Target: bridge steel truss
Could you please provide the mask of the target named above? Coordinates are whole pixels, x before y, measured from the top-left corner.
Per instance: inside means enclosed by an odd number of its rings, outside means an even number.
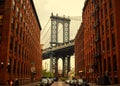
[[[62,17],[58,16],[58,13],[55,17],[52,12],[51,14],[51,18],[50,16],[51,20],[51,43],[50,41],[51,48],[56,47],[54,46],[59,46],[61,44],[69,43],[70,41],[70,37],[69,33],[71,32],[69,32],[70,24],[70,20],[69,18],[65,18],[65,16]],[[65,49],[61,49],[59,50],[49,52],[48,57],[50,57],[50,69],[51,67],[50,71],[53,72],[53,73],[57,78],[58,74],[58,59],[61,58],[62,58],[63,62],[62,66],[63,65],[62,75],[65,76],[67,75],[70,70],[70,56],[73,55],[73,50],[72,52],[68,50],[66,51],[63,50]],[[59,24],[60,22],[63,26],[64,27],[60,29],[63,29],[63,43],[59,43],[58,40],[58,36],[59,32],[58,31]],[[74,50],[73,46],[72,49]]]

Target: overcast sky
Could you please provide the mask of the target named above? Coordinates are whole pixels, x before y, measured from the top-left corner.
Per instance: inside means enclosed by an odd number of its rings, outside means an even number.
[[[73,17],[78,16],[82,16],[82,10],[84,5],[84,1],[86,0],[33,0],[35,4],[36,10],[40,21],[41,27],[42,25],[41,38],[41,43],[43,43],[48,44],[45,42],[51,41],[49,40],[50,38],[50,30],[48,30],[50,26],[50,18],[52,11],[55,16],[58,13],[59,16],[64,16],[62,15]],[[82,21],[73,21],[69,24],[71,24],[70,29],[70,39],[74,39],[76,33],[80,25],[80,22]],[[71,67],[74,67],[74,59],[71,59]],[[45,29],[45,25],[46,25],[48,21],[49,21],[49,23]],[[48,62],[47,64],[49,64]]]

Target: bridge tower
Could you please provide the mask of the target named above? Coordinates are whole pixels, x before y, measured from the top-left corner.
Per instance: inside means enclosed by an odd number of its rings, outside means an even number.
[[[59,46],[57,45],[67,43],[70,41],[70,18],[65,18],[65,16],[61,17],[57,15],[59,14],[56,14],[56,16],[51,13],[51,18],[50,16],[51,20],[51,43],[50,41],[51,48],[55,46]],[[63,71],[62,69],[63,72],[62,72],[64,76],[67,75],[67,74],[70,70],[70,56],[68,55],[61,57],[53,57],[54,52],[51,53],[50,62],[51,60],[50,65],[51,66],[50,69],[51,67],[50,71],[54,73],[55,76],[58,76],[58,59],[61,58],[62,58],[63,62],[63,65],[62,63],[63,67]],[[58,40],[59,32],[58,30],[59,24],[63,24],[61,25],[64,27],[59,29],[63,29],[63,34],[62,32],[63,37],[63,39],[62,37],[63,41],[61,44]]]
[[[50,41],[51,47],[56,46],[61,43],[58,42],[58,36],[59,32],[58,31],[59,24],[60,22],[63,26],[64,27],[59,29],[63,29],[63,43],[69,42],[70,38],[69,31],[70,23],[70,19],[69,18],[65,18],[65,16],[62,17],[58,16],[58,13],[55,17],[53,14],[52,12],[51,14],[51,18],[50,16],[51,20],[51,43]]]

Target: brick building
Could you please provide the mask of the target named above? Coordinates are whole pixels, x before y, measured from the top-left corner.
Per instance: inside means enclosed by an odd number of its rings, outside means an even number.
[[[94,9],[92,8],[94,8],[92,3],[90,2],[93,0],[86,0],[84,5],[82,17],[83,19],[84,33],[84,56],[85,70],[85,75],[86,79],[90,82],[94,80],[95,80],[95,76],[97,75],[92,73],[96,71],[93,70],[93,67],[95,63],[94,55],[95,49],[95,42],[94,44],[95,36],[95,30],[93,29],[94,21],[93,16],[92,18],[92,13]]]
[[[120,40],[119,36],[120,30],[120,16],[119,18],[120,12],[120,7],[118,3],[120,3],[120,0],[102,0],[100,1],[99,2],[99,18],[100,26],[99,24],[100,32],[100,37],[101,41],[100,39],[101,51],[100,49],[101,53],[101,57],[100,57],[102,62],[101,66],[103,67],[101,69],[102,77],[104,74],[106,70],[111,78],[112,82],[112,84],[114,84],[119,83],[120,85],[120,52],[119,54],[120,50]],[[93,2],[94,5],[97,2]]]
[[[83,17],[84,35],[84,54],[85,72],[85,76],[89,82],[97,82],[97,79],[99,76],[102,77],[107,73],[107,74],[111,79],[111,84],[120,84],[120,52],[120,40],[119,36],[120,30],[120,16],[119,18],[120,12],[120,7],[118,3],[120,3],[120,0],[86,0],[84,5],[83,12]],[[76,47],[79,46],[77,43]],[[78,51],[82,50],[79,48],[78,48],[79,49]],[[77,35],[80,34],[79,32]],[[79,41],[81,40],[76,40]],[[76,51],[75,53],[77,53]],[[78,70],[77,68],[76,70]]]
[[[8,80],[13,80],[13,81],[17,78],[21,84],[27,83],[31,81],[31,79],[35,79],[36,80],[40,79],[41,75],[42,62],[40,40],[40,35],[41,27],[39,22],[38,19],[33,2],[32,0],[0,0],[0,85],[8,84],[6,83],[10,81]]]
[[[75,70],[76,68],[75,72],[75,76],[78,78],[82,78],[85,70],[84,67],[84,34],[83,29],[84,31],[83,26],[83,25],[81,22],[81,25],[76,35],[75,40],[75,53],[76,51],[75,56]]]

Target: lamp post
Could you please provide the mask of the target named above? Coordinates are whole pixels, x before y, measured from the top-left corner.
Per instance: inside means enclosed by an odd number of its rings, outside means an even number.
[[[3,68],[4,66],[4,62],[2,60],[0,63],[0,67]]]
[[[36,69],[34,64],[32,64],[31,69],[31,79],[32,83],[35,78],[36,73]]]

